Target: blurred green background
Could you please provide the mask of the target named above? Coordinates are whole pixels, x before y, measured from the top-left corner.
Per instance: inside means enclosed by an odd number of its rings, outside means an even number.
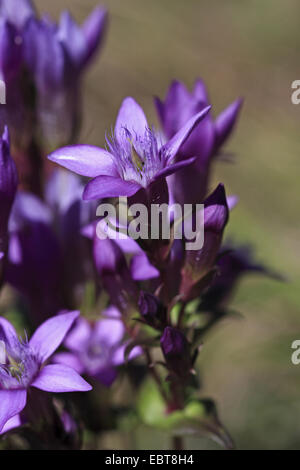
[[[291,103],[291,82],[300,78],[300,2],[296,0],[103,0],[110,13],[110,25],[106,44],[98,60],[90,70],[85,84],[84,105],[85,122],[81,142],[103,145],[105,132],[114,122],[119,105],[125,96],[132,95],[143,105],[148,115],[156,123],[152,95],[164,96],[171,80],[177,78],[191,86],[198,76],[206,80],[215,114],[240,95],[245,97],[245,105],[234,137],[226,148],[236,154],[236,164],[218,163],[214,172],[214,182],[223,181],[229,193],[239,194],[240,201],[231,218],[227,233],[236,240],[250,242],[256,246],[258,258],[287,276],[288,282],[283,284],[254,275],[242,281],[232,306],[244,314],[243,319],[226,319],[206,341],[199,361],[204,383],[203,395],[211,396],[217,401],[221,417],[234,438],[239,449],[300,449],[300,367],[291,364],[291,341],[300,338],[300,227],[299,222],[300,192],[299,188],[300,166],[299,132],[300,122],[300,107]],[[116,448],[168,448],[167,439],[153,431],[146,430],[131,436],[115,433],[107,436],[101,445]],[[63,7],[67,8],[81,21],[98,2],[94,0],[37,0],[39,11],[47,11],[56,18]],[[208,441],[189,441],[189,448],[215,448]]]

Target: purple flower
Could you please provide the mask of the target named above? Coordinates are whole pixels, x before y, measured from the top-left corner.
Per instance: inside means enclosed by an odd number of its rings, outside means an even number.
[[[71,142],[76,138],[80,124],[81,112],[80,86],[82,75],[86,67],[91,60],[103,39],[107,21],[107,10],[98,6],[81,27],[76,23],[68,12],[63,12],[58,26],[47,18],[38,19],[33,17],[27,22],[23,32],[24,42],[24,58],[27,68],[32,76],[36,90],[37,121],[44,138],[51,148]]]
[[[221,147],[229,137],[234,127],[243,101],[239,99],[234,102],[221,113],[214,122],[211,113],[210,113],[196,126],[180,150],[177,156],[177,161],[192,157],[197,157],[194,163],[183,170],[171,176],[168,180],[169,188],[172,195],[172,199],[182,204],[187,203],[193,204],[200,203],[206,195],[212,157],[218,153]],[[185,85],[178,81],[174,81],[170,87],[164,103],[158,97],[155,100],[157,110],[164,133],[168,139],[172,138],[178,131],[192,116],[206,108],[209,104],[206,88],[202,80],[197,80],[192,93],[189,92]]]
[[[22,48],[20,42],[16,41],[17,36],[17,32],[15,27],[2,18],[0,16],[0,78],[5,82],[6,88],[10,82],[19,72],[22,61]],[[5,92],[6,95],[6,89]]]
[[[14,204],[9,225],[10,231],[10,238],[8,262],[6,280],[25,296],[30,305],[30,310],[35,320],[40,322],[41,313],[44,319],[63,308],[74,308],[82,290],[82,286],[86,280],[94,277],[90,243],[81,235],[80,229],[92,220],[94,208],[92,203],[84,203],[81,198],[83,187],[78,177],[64,170],[54,171],[45,188],[45,202],[29,193],[19,191]]]
[[[127,343],[124,339],[125,329],[120,317],[120,312],[114,307],[110,307],[102,312],[103,318],[92,325],[86,320],[80,317],[75,326],[66,338],[65,345],[71,352],[60,353],[53,357],[54,362],[68,365],[76,369],[79,374],[84,373],[94,378],[106,386],[110,386],[117,377],[117,367],[125,363],[125,359],[124,355]],[[140,348],[136,347],[130,352],[129,359],[132,359],[141,353]]]
[[[252,250],[250,246],[240,246],[236,247],[230,244],[226,244],[222,249],[217,265],[218,271],[216,276],[209,288],[202,297],[200,307],[202,310],[213,311],[217,312],[224,309],[227,305],[237,286],[237,285],[243,276],[248,273],[259,273],[270,277],[274,279],[280,280],[284,279],[280,275],[262,264],[255,262]]]
[[[27,400],[27,391],[31,386],[44,391],[59,393],[91,390],[91,386],[84,380],[74,370],[67,366],[58,364],[44,365],[63,341],[73,322],[79,317],[79,312],[68,312],[49,319],[36,330],[30,340],[20,340],[13,326],[5,318],[0,318],[0,343],[1,347],[0,382],[0,432],[9,420],[17,415],[25,408]]]
[[[0,207],[1,211],[0,222],[0,255],[2,259],[6,252],[7,247],[8,227],[8,222],[11,210],[14,200],[18,183],[18,179],[16,166],[10,154],[10,141],[7,127],[4,132],[0,141]]]
[[[163,354],[166,361],[166,365],[171,373],[183,378],[187,376],[190,372],[192,364],[190,356],[190,349],[189,344],[185,336],[179,329],[167,326],[164,331],[160,341]]]
[[[86,185],[83,197],[85,199],[97,199],[122,196],[132,196],[142,189],[146,189],[157,181],[162,179],[183,167],[191,163],[193,159],[184,160],[179,163],[174,163],[174,159],[186,139],[194,128],[208,112],[209,106],[192,117],[176,134],[173,138],[162,146],[157,135],[149,126],[142,108],[131,98],[126,98],[121,106],[118,116],[113,137],[107,140],[108,151],[100,148],[83,145],[59,149],[50,155],[49,159],[81,175],[94,178]]]
[[[218,253],[222,242],[223,232],[228,221],[229,211],[224,186],[220,183],[215,190],[204,202],[204,239],[202,248],[199,250],[187,250],[185,256],[185,263],[182,272],[182,280],[180,290],[181,294],[186,297],[190,297],[193,287],[201,280],[203,280],[212,273],[216,263]],[[201,287],[207,287],[205,285]]]

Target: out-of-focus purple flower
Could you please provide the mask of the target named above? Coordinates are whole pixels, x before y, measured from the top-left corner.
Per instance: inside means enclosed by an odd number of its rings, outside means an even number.
[[[108,151],[100,148],[89,146],[82,146],[66,147],[58,150],[50,155],[49,159],[79,174],[93,178],[87,185],[83,194],[84,199],[97,199],[122,196],[132,196],[141,190],[145,190],[158,181],[163,180],[169,175],[191,163],[194,159],[187,159],[175,164],[174,160],[179,150],[193,129],[207,114],[209,107],[204,108],[201,112],[196,114],[165,144],[161,145],[157,134],[149,127],[143,109],[130,97],[124,100],[119,112],[113,138],[107,140]]]
[[[166,322],[166,308],[162,303],[155,295],[142,291],[141,290],[138,303],[140,314],[144,321],[151,326],[158,328],[162,328],[162,327]]]
[[[183,296],[189,296],[191,290],[195,284],[210,274],[216,263],[219,250],[221,245],[224,229],[228,221],[229,211],[224,186],[220,183],[215,190],[204,202],[204,236],[203,245],[200,250],[186,250],[185,263],[182,272],[182,279],[180,291]]]
[[[248,273],[259,273],[281,281],[283,277],[262,264],[255,262],[252,250],[250,246],[236,246],[229,244],[223,247],[217,265],[218,271],[216,276],[209,288],[203,295],[201,299],[201,309],[211,311],[219,311],[225,308],[234,292],[236,287],[242,276]]]
[[[82,74],[103,40],[107,21],[107,10],[98,6],[81,28],[67,11],[62,13],[58,26],[45,17],[40,19],[32,17],[27,23],[23,33],[24,37],[24,56],[26,64],[32,76],[36,90],[37,121],[43,136],[51,149],[57,146],[67,144],[74,141],[77,136],[81,117],[81,104],[80,89]]]
[[[6,127],[0,141],[0,258],[2,260],[7,250],[8,236],[8,222],[17,189],[18,179],[16,166],[10,154],[10,143],[8,131]]]
[[[63,341],[72,324],[79,317],[79,312],[67,312],[52,318],[43,323],[35,332],[29,341],[19,339],[13,326],[5,318],[0,318],[0,339],[2,349],[5,353],[0,365],[0,432],[8,421],[17,415],[25,408],[27,400],[27,391],[31,386],[44,391],[59,393],[91,390],[91,386],[75,371],[68,366],[56,364],[44,365]]]
[[[190,373],[192,366],[190,355],[190,349],[189,344],[184,334],[179,329],[167,326],[164,331],[160,341],[162,351],[168,368],[171,374],[174,374],[182,378],[186,377]]]
[[[84,282],[89,278],[93,277],[91,250],[86,240],[80,233],[81,228],[87,224],[93,217],[93,209],[90,203],[84,203],[81,198],[83,189],[78,177],[62,170],[53,173],[46,187],[45,195],[46,203],[31,194],[23,192],[18,193],[14,204],[10,221],[10,235],[9,258],[6,280],[22,293],[30,303],[30,310],[35,319],[45,318],[63,308],[73,308],[81,294]]]
[[[111,386],[117,376],[119,366],[125,363],[125,358],[124,354],[126,349],[127,343],[124,338],[125,334],[125,329],[120,317],[120,312],[114,307],[110,307],[102,312],[103,318],[92,325],[86,320],[81,318],[77,321],[76,325],[67,337],[65,343],[65,345],[71,352],[60,353],[53,357],[54,362],[68,365],[76,369],[79,374],[83,373],[94,378],[106,386]],[[140,347],[135,347],[129,355],[129,360],[134,358],[141,353]]]
[[[234,102],[225,109],[214,121],[210,113],[196,126],[180,150],[177,156],[178,162],[186,158],[197,157],[194,163],[181,171],[171,176],[168,180],[169,188],[174,201],[182,204],[187,203],[194,204],[202,202],[207,192],[211,161],[213,156],[219,152],[221,147],[229,137],[237,120],[240,109],[243,101],[239,99]],[[209,104],[209,100],[205,86],[202,80],[197,80],[193,91],[190,93],[183,83],[175,80],[170,87],[164,103],[158,97],[155,100],[157,111],[164,133],[168,139],[172,138],[178,131],[192,116],[206,108]]]

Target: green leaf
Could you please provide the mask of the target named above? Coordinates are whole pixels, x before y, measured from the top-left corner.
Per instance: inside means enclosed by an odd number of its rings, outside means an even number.
[[[192,436],[207,437],[212,439],[228,449],[232,449],[234,445],[230,436],[219,420],[214,402],[208,399],[203,400],[197,399],[193,399],[187,404],[183,410],[178,410],[171,413],[167,413],[166,405],[156,385],[153,381],[148,380],[143,385],[140,391],[137,402],[137,412],[142,422],[147,425],[156,428],[167,431],[173,435],[180,436]]]

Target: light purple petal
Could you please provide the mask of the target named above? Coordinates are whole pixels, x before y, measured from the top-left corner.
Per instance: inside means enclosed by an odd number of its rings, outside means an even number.
[[[227,196],[227,203],[229,210],[230,210],[234,209],[237,204],[238,204],[239,198],[237,195],[231,195]]]
[[[44,367],[36,379],[31,385],[36,388],[40,389],[44,391],[59,393],[70,392],[79,392],[90,391],[92,388],[78,373],[69,367],[61,364],[52,364]]]
[[[113,364],[116,366],[124,364],[125,360],[125,351],[127,347],[127,344],[124,344],[118,348],[115,352],[112,359]],[[142,350],[139,346],[135,346],[137,347],[133,348],[129,355],[128,360],[132,360],[142,354]]]
[[[113,318],[111,319],[105,318],[95,323],[95,328],[93,333],[93,337],[99,341],[99,345],[102,342],[108,346],[113,346],[121,341],[125,333],[125,328],[120,318]],[[109,309],[103,312],[104,316],[110,314]]]
[[[147,120],[143,110],[137,102],[131,97],[124,98],[124,100],[119,111],[115,127],[115,136],[121,144],[124,138],[124,129],[125,127],[132,135],[133,140],[136,134],[137,137],[141,136],[144,137],[146,129],[148,128]]]
[[[41,362],[42,363],[52,355],[62,342],[73,323],[79,316],[80,312],[76,311],[72,311],[74,312],[63,313],[49,319],[42,324],[35,332],[29,342],[32,347],[38,355]]]
[[[230,135],[235,125],[240,111],[243,103],[243,99],[238,99],[226,108],[217,118],[215,122],[216,131],[217,139],[217,147],[220,147]]]
[[[4,341],[4,343],[8,344],[12,349],[17,342],[18,342],[18,336],[15,329],[11,324],[9,321],[2,317],[0,317],[0,340]]]
[[[141,253],[134,256],[131,261],[130,266],[131,275],[134,280],[139,281],[151,279],[159,277],[159,271],[152,265],[150,263],[145,253]]]
[[[66,352],[62,352],[62,353],[55,354],[52,358],[52,363],[55,364],[61,364],[69,367],[77,372],[78,374],[82,374],[84,371],[84,367],[79,359],[75,354]]]
[[[82,350],[89,339],[92,332],[92,328],[87,320],[81,317],[77,320],[75,325],[67,336],[64,343],[66,347],[72,351],[78,352]]]
[[[90,177],[95,177],[101,175],[118,176],[118,173],[110,153],[98,147],[86,145],[78,145],[76,146],[69,146],[61,148],[55,151],[48,156],[48,159],[80,175]]]
[[[209,97],[207,91],[206,86],[203,80],[202,79],[198,79],[195,83],[193,93],[194,97],[198,99],[197,100],[208,104],[209,102]]]
[[[156,174],[155,179],[156,180],[160,178],[169,176],[181,169],[194,163],[197,158],[198,157],[193,157],[188,159],[180,161],[180,162],[172,164],[166,167],[162,170]]]
[[[21,412],[24,408],[26,404],[27,394],[26,390],[0,390],[0,432],[1,432],[5,424],[13,417]]]
[[[2,430],[0,433],[0,435],[2,435],[12,430],[13,429],[20,427],[22,424],[21,418],[19,414],[16,415],[8,420],[2,429]]]
[[[191,133],[195,127],[208,113],[212,106],[208,106],[194,116],[175,134],[173,138],[162,147],[161,151],[167,155],[168,162],[171,163],[173,159],[174,159],[180,148],[184,143]]]
[[[88,61],[94,54],[101,44],[105,33],[108,16],[106,8],[100,6],[95,9],[85,21],[82,27],[82,31],[86,39],[87,45],[87,50],[86,54],[85,61]]]
[[[130,181],[125,181],[118,177],[106,176],[98,176],[89,182],[86,186],[83,195],[83,200],[89,200],[106,198],[124,196],[131,196],[135,194],[141,187],[138,183]]]

